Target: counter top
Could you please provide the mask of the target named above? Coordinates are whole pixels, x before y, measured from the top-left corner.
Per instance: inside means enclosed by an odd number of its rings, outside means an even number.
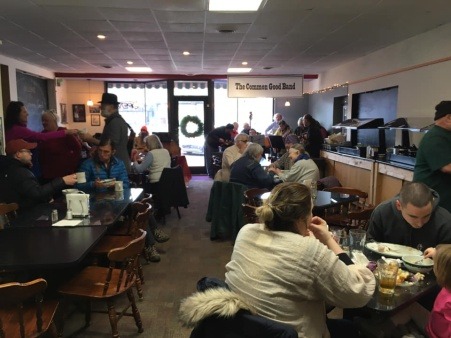
[[[329,150],[323,150],[321,151],[325,152],[345,157],[374,162],[392,166],[395,167],[412,171],[414,170],[414,166],[397,162],[390,161],[384,160],[376,160],[374,159],[357,156],[351,155]]]

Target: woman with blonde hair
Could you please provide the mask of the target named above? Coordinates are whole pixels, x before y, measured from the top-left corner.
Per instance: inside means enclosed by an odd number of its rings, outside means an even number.
[[[226,266],[226,282],[230,289],[242,297],[255,308],[259,315],[290,325],[296,329],[299,337],[330,337],[328,326],[332,337],[347,336],[358,336],[349,322],[340,322],[349,325],[343,333],[332,330],[338,327],[334,321],[326,322],[325,303],[343,308],[364,306],[370,299],[375,289],[375,278],[371,271],[362,265],[354,265],[350,258],[333,239],[324,220],[311,214],[313,205],[309,188],[299,183],[282,183],[275,187],[266,201],[256,211],[261,223],[245,225],[240,231],[236,240],[230,262]]]

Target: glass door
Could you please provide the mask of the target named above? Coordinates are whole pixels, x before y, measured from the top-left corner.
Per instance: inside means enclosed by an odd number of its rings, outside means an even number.
[[[178,139],[181,150],[181,155],[186,157],[188,165],[193,173],[204,173],[205,171],[204,149],[205,135],[204,136],[205,124],[206,108],[208,103],[206,98],[200,98],[180,97],[175,99],[176,103],[176,110],[178,125]]]

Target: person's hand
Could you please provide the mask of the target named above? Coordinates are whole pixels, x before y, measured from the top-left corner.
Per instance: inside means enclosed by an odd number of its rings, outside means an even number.
[[[79,130],[77,129],[66,129],[65,132],[66,135],[74,135],[79,133]]]
[[[65,184],[71,186],[75,185],[76,182],[77,184],[77,178],[76,174],[72,174],[62,177],[63,180]]]
[[[435,257],[436,253],[436,249],[432,247],[428,248],[424,251],[424,257],[427,258],[431,258],[433,259]]]
[[[315,215],[312,219],[311,223],[307,227],[320,242],[326,245],[331,238],[333,240],[332,236],[329,231],[326,221],[321,218]]]

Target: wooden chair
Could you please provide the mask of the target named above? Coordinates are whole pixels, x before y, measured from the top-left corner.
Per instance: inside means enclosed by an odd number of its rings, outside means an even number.
[[[117,325],[122,316],[133,316],[139,333],[144,332],[139,311],[136,305],[132,287],[135,285],[137,277],[137,266],[140,254],[144,248],[146,232],[140,229],[140,235],[135,239],[129,242],[126,246],[113,249],[108,253],[108,258],[110,262],[109,267],[91,266],[86,267],[72,279],[66,283],[59,289],[59,293],[65,298],[72,298],[85,300],[87,303],[87,308],[85,316],[86,326],[90,325],[91,301],[106,301],[108,311],[100,311],[103,313],[108,313],[112,332],[112,337],[118,338],[119,336]],[[114,301],[125,293],[128,298],[128,303],[124,310],[116,312]],[[132,313],[127,312],[130,307],[132,308]],[[59,335],[62,336],[62,325]]]
[[[46,280],[41,278],[25,283],[8,283],[0,285],[0,337],[19,337],[24,338],[35,337],[39,337],[47,333],[48,336],[57,337],[57,331],[53,319],[59,303],[55,300],[49,301],[43,301],[43,294],[47,286]],[[35,302],[25,302],[33,298]]]
[[[135,207],[139,210],[133,221],[133,225],[128,236],[120,235],[107,235],[102,238],[96,246],[92,249],[91,254],[96,255],[106,256],[112,249],[125,246],[128,243],[141,235],[141,231],[147,231],[149,219],[151,211],[151,207],[148,203],[143,204],[139,203],[140,207]],[[137,275],[136,286],[139,299],[142,300],[143,298],[142,284],[144,284],[144,276],[142,266],[138,259],[137,266]],[[148,254],[143,247],[142,255],[149,261]]]
[[[247,189],[244,193],[244,195],[245,203],[249,205],[254,206],[256,207],[261,205],[261,200],[256,198],[257,196],[261,195],[266,192],[269,192],[269,190],[265,188],[250,188],[252,189]]]
[[[244,203],[242,204],[243,210],[244,224],[254,223],[258,223],[259,220],[258,219],[257,215],[255,214],[256,206],[249,205],[249,204]]]
[[[331,208],[325,210],[324,220],[331,226],[336,226],[346,228],[360,228],[365,230],[368,226],[368,222],[372,212],[374,210],[374,206],[366,203],[369,194],[358,189],[346,187],[332,187],[324,190],[327,191],[343,194],[355,195],[359,197],[358,201],[349,203],[349,204]]]
[[[4,229],[5,225],[10,225],[10,221],[16,217],[17,215],[16,211],[17,211],[19,207],[17,203],[13,203],[5,204],[1,203],[0,206],[0,229]]]

